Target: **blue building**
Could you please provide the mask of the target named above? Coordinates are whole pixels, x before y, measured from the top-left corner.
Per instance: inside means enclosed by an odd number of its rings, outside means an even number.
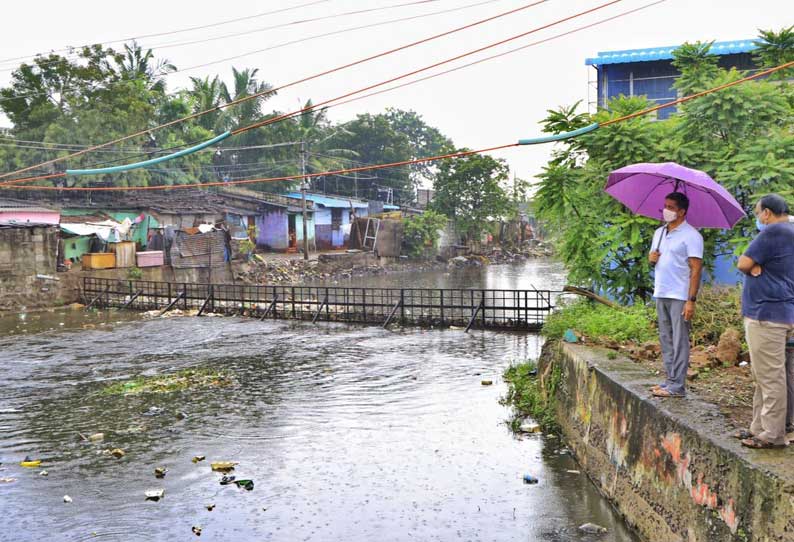
[[[672,85],[680,74],[672,65],[673,51],[680,46],[667,46],[650,48],[599,52],[596,57],[585,59],[585,65],[593,66],[596,71],[595,87],[597,91],[597,98],[591,104],[606,109],[609,100],[620,95],[629,96],[646,96],[651,101],[659,104],[671,101],[679,97]],[[715,42],[711,48],[711,53],[719,57],[719,66],[727,68],[735,67],[740,70],[753,70],[757,68],[752,57],[752,52],[755,48],[755,38],[746,40]],[[665,119],[676,112],[675,106],[657,111],[658,119]]]

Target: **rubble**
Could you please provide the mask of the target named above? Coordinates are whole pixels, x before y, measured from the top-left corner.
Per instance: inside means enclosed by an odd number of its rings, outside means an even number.
[[[287,259],[266,254],[256,255],[251,261],[235,264],[234,280],[252,284],[266,284],[283,285],[318,282],[324,282],[366,276],[373,276],[410,271],[425,271],[450,267],[477,266],[510,263],[538,257],[547,257],[552,255],[551,249],[542,243],[532,241],[519,249],[495,248],[486,254],[471,254],[463,256],[456,256],[447,261],[440,258],[436,260],[422,260],[403,258],[385,264],[377,263],[376,258],[369,258],[369,263],[361,264],[339,257],[330,258],[326,261],[320,260]]]

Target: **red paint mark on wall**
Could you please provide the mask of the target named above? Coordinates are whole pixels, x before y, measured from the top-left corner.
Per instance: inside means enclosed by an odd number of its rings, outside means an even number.
[[[703,474],[700,474],[696,485],[690,491],[692,498],[696,504],[705,506],[711,509],[717,509],[718,497],[716,493],[710,490],[709,486],[703,482]]]
[[[675,474],[678,482],[689,490],[690,496],[695,504],[712,509],[718,509],[719,516],[728,526],[733,534],[737,533],[739,520],[736,513],[734,499],[730,498],[724,506],[718,507],[720,499],[716,491],[711,489],[709,485],[704,482],[704,477],[702,473],[698,475],[696,484],[692,483],[691,457],[689,453],[683,453],[681,436],[677,433],[669,433],[661,438],[661,447],[668,455],[675,468]],[[669,480],[669,462],[665,465],[658,465],[657,470],[665,480]]]
[[[720,509],[719,514],[720,518],[728,525],[732,533],[735,534],[738,529],[738,518],[735,509],[735,502],[733,498],[730,498],[726,504]]]

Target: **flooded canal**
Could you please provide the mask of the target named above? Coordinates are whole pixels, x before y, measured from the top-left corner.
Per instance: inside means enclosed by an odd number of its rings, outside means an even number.
[[[498,402],[506,390],[500,375],[510,363],[536,356],[542,343],[538,335],[452,330],[401,329],[218,317],[149,319],[61,312],[0,319],[0,469],[0,499],[0,541],[83,540],[343,541],[464,540],[512,541],[635,540],[606,503],[556,441],[536,435],[517,440],[504,425],[510,412]],[[560,289],[564,276],[558,264],[532,261],[518,266],[499,266],[401,277],[419,286],[530,287]],[[140,376],[169,374],[189,367],[228,374],[230,385],[165,393],[107,394],[108,386]],[[234,476],[255,481],[252,491],[219,483],[222,474],[210,471],[210,461],[239,461]],[[576,528],[589,521],[609,528],[605,535],[583,535]],[[163,488],[166,496],[158,502],[144,500],[145,490]],[[44,461],[38,469],[23,469],[18,463],[26,456]],[[397,276],[358,280],[357,285],[381,285]],[[529,473],[541,480],[536,486],[523,484],[522,475]],[[88,442],[79,435],[105,434],[104,442]],[[168,468],[165,479],[155,479],[154,469],[160,465]],[[120,447],[126,454],[118,459],[102,451]],[[481,386],[482,379],[493,379],[494,386]],[[200,539],[190,530],[195,526],[202,528]],[[196,455],[206,456],[206,461],[191,462]]]

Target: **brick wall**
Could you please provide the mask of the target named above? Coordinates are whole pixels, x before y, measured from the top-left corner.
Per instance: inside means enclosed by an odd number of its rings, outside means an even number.
[[[19,228],[0,228],[0,311],[13,311],[53,304],[58,296],[57,281],[37,278],[37,275],[55,276],[58,239],[58,227],[21,227]]]

